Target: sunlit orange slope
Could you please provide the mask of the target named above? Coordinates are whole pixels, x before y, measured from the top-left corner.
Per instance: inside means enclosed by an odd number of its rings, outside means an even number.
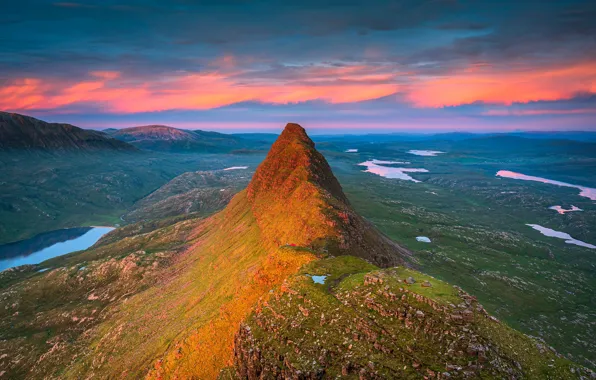
[[[235,196],[226,209],[210,218],[199,221],[188,239],[187,248],[162,275],[163,281],[133,296],[117,307],[93,332],[85,344],[90,348],[67,371],[70,376],[81,377],[92,375],[137,378],[142,375],[157,379],[174,378],[216,378],[222,368],[231,364],[233,352],[233,338],[241,323],[263,297],[306,263],[327,254],[348,254],[362,257],[381,266],[391,266],[403,262],[408,252],[390,241],[354,212],[324,157],[318,152],[303,128],[296,124],[288,124],[263,163],[259,166],[249,187]]]

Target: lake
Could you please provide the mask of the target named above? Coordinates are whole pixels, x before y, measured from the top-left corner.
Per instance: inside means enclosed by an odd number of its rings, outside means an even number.
[[[13,267],[29,264],[38,264],[48,259],[69,253],[89,248],[94,244],[104,235],[115,228],[110,227],[83,227],[79,228],[64,229],[41,234],[29,239],[0,246],[0,271]]]
[[[421,182],[415,179],[406,173],[427,173],[428,170],[421,168],[414,168],[392,167],[384,166],[382,165],[399,164],[408,164],[407,162],[385,161],[373,159],[359,164],[357,165],[361,166],[365,166],[368,168],[364,172],[375,174],[386,178],[395,179],[406,180],[414,182]]]
[[[532,176],[510,171],[505,170],[501,170],[497,172],[496,176],[501,177],[529,181],[539,182],[564,187],[568,187],[575,188],[580,190],[580,194],[578,195],[588,198],[592,200],[596,200],[596,189],[584,186],[576,185],[560,181],[552,180],[540,177]]]
[[[408,153],[411,154],[421,156],[437,156],[438,154],[442,154],[446,152],[439,151],[427,150],[409,150]]]
[[[573,205],[572,204],[571,209],[566,209],[560,206],[561,205],[555,205],[557,206],[552,206],[548,208],[555,211],[556,211],[560,214],[564,215],[565,213],[577,211],[583,211],[583,210]]]
[[[535,224],[526,224],[539,232],[544,236],[557,238],[565,240],[565,243],[570,244],[576,245],[592,249],[596,249],[596,246],[576,239],[567,233],[555,230]]]

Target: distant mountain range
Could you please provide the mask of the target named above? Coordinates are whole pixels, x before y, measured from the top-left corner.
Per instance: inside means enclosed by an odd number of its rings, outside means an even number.
[[[163,125],[150,125],[119,129],[111,128],[100,131],[79,128],[66,123],[48,123],[32,117],[14,113],[0,112],[0,150],[39,151],[53,152],[70,151],[83,151],[87,152],[106,150],[133,151],[137,149],[177,153],[215,153],[265,151],[279,136],[272,133],[246,133],[228,134],[198,130],[186,130]],[[484,139],[503,141],[505,137],[522,139],[567,140],[587,142],[596,142],[596,133],[579,131],[529,132],[518,131],[503,133],[484,133],[454,132],[434,134],[417,134],[399,133],[352,135],[317,135],[315,141],[331,144],[335,142],[358,142],[425,141],[429,140],[456,141],[473,140],[480,141]]]
[[[193,152],[216,153],[253,147],[256,142],[246,140],[236,136],[214,132],[209,132],[198,130],[184,130],[162,125],[148,125],[117,130],[115,129],[108,129],[104,131],[111,136],[117,139],[133,145],[138,148],[150,150],[174,152]]]
[[[69,124],[55,123],[48,123],[32,117],[13,113],[0,112],[0,150],[39,151],[83,151],[87,152],[104,150],[135,151],[136,149],[131,145],[113,138],[102,132],[83,129]]]
[[[270,136],[244,138],[234,135],[196,130],[185,130],[162,125],[150,125],[119,129],[110,128],[102,131],[83,129],[66,123],[50,123],[28,116],[14,113],[0,112],[0,150],[57,152],[78,151],[87,152],[107,150],[130,151],[135,151],[139,149],[178,153],[223,153],[237,150],[241,151],[265,149],[272,143]]]

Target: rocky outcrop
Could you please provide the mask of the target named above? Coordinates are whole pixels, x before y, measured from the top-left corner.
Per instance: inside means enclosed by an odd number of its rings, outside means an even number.
[[[456,287],[451,287],[447,298],[424,295],[420,292],[434,292],[421,284],[429,281],[442,287],[446,284],[428,279],[411,283],[395,269],[369,272],[354,286],[330,286],[323,291],[311,282],[294,279],[272,294],[241,327],[235,337],[233,377],[244,379],[315,379],[345,377],[366,379],[409,378],[442,379],[455,378],[574,378],[581,374],[589,376],[588,370],[572,365],[543,344],[512,330],[490,316],[474,297]]]

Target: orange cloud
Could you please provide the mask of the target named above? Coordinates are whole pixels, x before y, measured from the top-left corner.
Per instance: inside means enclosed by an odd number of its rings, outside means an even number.
[[[276,104],[282,104],[315,100],[322,100],[332,103],[347,103],[373,99],[397,93],[397,85],[390,82],[386,83],[390,78],[389,74],[370,73],[364,67],[352,67],[328,68],[311,77],[307,76],[291,80],[271,80],[258,83],[237,79],[236,73],[221,74],[216,71],[197,74],[184,74],[162,77],[152,81],[127,81],[119,72],[103,71],[89,73],[92,79],[69,84],[33,79],[16,80],[11,85],[0,89],[0,109],[20,110],[41,109],[57,109],[79,104],[92,104],[102,106],[106,111],[120,113],[129,113],[159,111],[177,109],[210,109],[247,101],[255,101]],[[233,65],[233,60],[225,58],[227,62]]]
[[[565,67],[542,70],[528,68],[522,71],[496,71],[489,66],[479,67],[471,67],[449,76],[424,79],[418,81],[413,85],[408,97],[417,107],[433,107],[454,106],[482,101],[481,102],[509,105],[516,102],[525,103],[532,101],[553,101],[571,98],[578,93],[596,93],[596,62],[589,62]]]
[[[9,86],[0,88],[0,109],[27,109],[34,108],[36,104],[42,103],[45,99],[44,94],[51,89],[51,86],[38,79],[32,78],[24,78],[12,82]]]
[[[120,73],[116,71],[94,71],[90,72],[91,77],[92,76],[103,79],[110,80],[116,79],[120,77]]]
[[[205,110],[250,101],[274,104],[284,104],[318,100],[334,103],[352,103],[385,97],[407,89],[406,97],[417,107],[432,107],[455,106],[479,101],[494,104],[526,103],[532,101],[553,101],[571,98],[579,93],[596,93],[596,63],[585,63],[557,68],[538,70],[512,68],[508,71],[498,70],[488,64],[472,65],[452,75],[437,77],[420,77],[415,73],[402,73],[398,80],[408,85],[401,87],[396,84],[397,75],[395,67],[381,65],[311,66],[288,67],[270,72],[240,70],[237,60],[231,55],[214,61],[209,71],[198,73],[177,73],[149,79],[129,78],[117,71],[91,71],[85,80],[66,82],[49,79],[33,78],[17,79],[0,88],[0,109],[18,111],[42,109],[73,110],[78,105],[91,105],[112,113],[132,113],[171,110]],[[581,110],[499,110],[487,110],[485,115],[499,116],[506,115],[557,114],[583,113]]]
[[[488,116],[526,116],[549,115],[567,115],[588,114],[592,114],[596,113],[596,109],[539,109],[517,110],[513,110],[502,109],[498,110],[489,110],[481,114]]]

